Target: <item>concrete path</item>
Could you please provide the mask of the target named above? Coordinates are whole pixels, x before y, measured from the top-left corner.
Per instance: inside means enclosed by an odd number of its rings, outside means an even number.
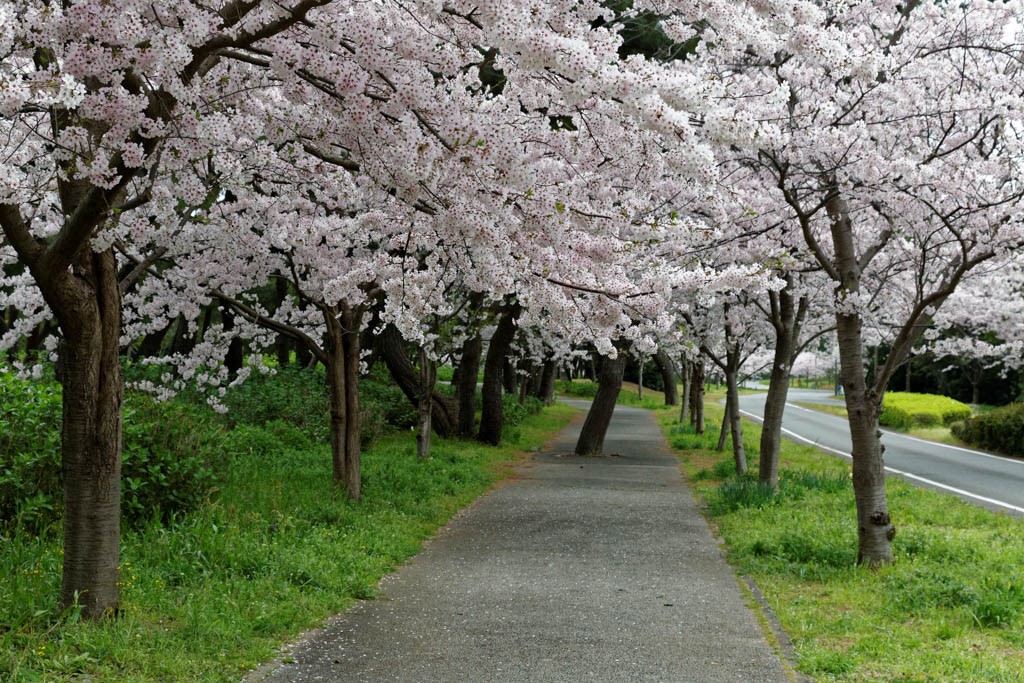
[[[584,458],[570,455],[580,426],[567,428],[548,452],[539,454],[511,480],[479,501],[441,533],[413,561],[382,582],[380,599],[360,603],[289,651],[289,663],[257,673],[253,681],[553,682],[570,681],[754,682],[787,680],[780,661],[766,640],[685,485],[654,420],[646,410],[618,406],[605,447],[614,457]]]

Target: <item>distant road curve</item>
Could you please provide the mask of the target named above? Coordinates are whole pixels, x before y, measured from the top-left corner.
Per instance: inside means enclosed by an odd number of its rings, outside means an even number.
[[[883,429],[882,443],[885,447],[886,471],[916,484],[954,494],[972,503],[1017,516],[1024,516],[1024,461],[974,450],[927,441]],[[783,434],[792,440],[815,446],[840,457],[850,460],[851,440],[848,424],[845,419],[798,406],[793,402],[838,403],[829,391],[801,389],[790,389],[783,423]],[[743,415],[761,422],[764,413],[765,393],[740,395],[740,407]]]

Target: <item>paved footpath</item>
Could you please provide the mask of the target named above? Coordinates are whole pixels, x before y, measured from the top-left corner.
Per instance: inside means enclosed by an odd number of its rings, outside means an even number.
[[[549,450],[534,457],[513,479],[484,497],[461,515],[408,564],[382,582],[380,599],[362,602],[297,644],[279,668],[259,670],[250,680],[265,682],[357,681],[450,682],[500,681],[505,682],[736,682],[787,681],[778,657],[770,648],[694,502],[650,412],[618,406],[604,448],[616,457],[586,458],[570,455],[580,426],[567,428]]]

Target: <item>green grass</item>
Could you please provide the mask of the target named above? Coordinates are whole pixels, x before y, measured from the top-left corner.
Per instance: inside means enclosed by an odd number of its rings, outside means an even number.
[[[783,441],[780,494],[774,497],[749,479],[734,478],[729,454],[712,451],[722,410],[714,399],[706,406],[710,419],[706,436],[698,438],[688,427],[676,425],[672,413],[657,416],[671,444],[681,452],[684,471],[702,499],[725,544],[729,561],[756,581],[793,642],[800,671],[817,681],[1023,681],[1024,669],[1024,522],[964,503],[951,496],[916,488],[894,478],[888,481],[889,504],[898,532],[894,542],[896,561],[877,571],[855,566],[856,524],[849,464],[806,446]],[[746,422],[744,438],[756,442],[760,427]],[[749,455],[753,469],[757,458]]]
[[[423,541],[458,510],[493,485],[522,451],[545,443],[576,411],[565,406],[557,406],[525,419],[502,448],[490,448],[472,442],[435,440],[430,461],[418,461],[411,432],[384,437],[364,454],[364,502],[351,504],[338,497],[331,488],[329,448],[308,440],[301,431],[283,423],[238,430],[233,442],[237,452],[219,488],[199,511],[167,525],[155,521],[122,537],[123,615],[101,623],[80,623],[73,612],[59,616],[54,605],[60,582],[60,549],[56,528],[36,537],[15,532],[0,540],[0,681],[71,681],[86,677],[105,683],[159,681],[236,681],[258,664],[272,658],[281,644],[359,599],[373,596],[378,579],[419,550]]]

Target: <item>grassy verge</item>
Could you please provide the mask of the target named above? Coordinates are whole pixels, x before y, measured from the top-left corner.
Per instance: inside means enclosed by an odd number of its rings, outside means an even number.
[[[898,532],[894,542],[896,562],[877,571],[855,567],[856,521],[848,464],[814,449],[783,441],[780,494],[773,497],[750,479],[734,477],[730,454],[713,451],[722,410],[715,399],[708,402],[709,427],[703,438],[674,423],[675,414],[664,412],[657,416],[674,448],[680,450],[684,469],[725,543],[729,560],[743,573],[755,579],[794,644],[800,671],[819,681],[1023,681],[1024,669],[1024,529],[1023,521],[969,505],[951,496],[916,488],[892,478],[888,483],[889,501]],[[745,422],[745,439],[751,464],[755,465],[759,426]]]
[[[198,511],[165,525],[157,521],[124,535],[122,557],[123,613],[119,619],[95,624],[78,622],[74,614],[55,615],[55,597],[59,589],[60,549],[55,529],[37,538],[16,533],[0,540],[0,679],[7,681],[54,681],[90,679],[97,681],[238,681],[246,671],[273,657],[279,645],[361,598],[372,596],[379,578],[419,550],[422,541],[460,509],[495,483],[520,452],[544,443],[570,419],[575,410],[558,405],[517,425],[502,448],[490,448],[470,442],[435,440],[431,460],[418,461],[411,432],[384,437],[364,454],[364,502],[351,504],[337,497],[330,487],[330,450],[291,425],[280,423],[232,432],[233,455],[216,494]]]

